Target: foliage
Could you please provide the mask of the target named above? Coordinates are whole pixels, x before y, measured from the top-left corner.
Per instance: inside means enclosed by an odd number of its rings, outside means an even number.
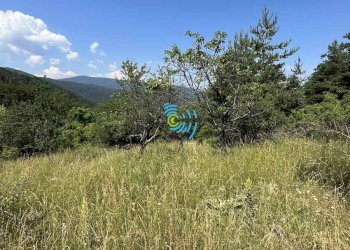
[[[59,137],[60,147],[65,148],[67,147],[72,148],[79,146],[85,142],[93,141],[94,137],[94,125],[95,119],[92,112],[86,108],[77,107],[71,110],[68,115],[68,119],[63,127]]]
[[[294,66],[291,68],[292,74],[288,76],[280,94],[277,99],[277,105],[284,114],[288,116],[292,113],[293,110],[297,110],[305,106],[305,99],[304,92],[302,86],[305,80],[302,76],[305,72],[302,67],[302,63],[299,57]]]
[[[195,40],[194,45],[183,53],[177,46],[166,52],[166,61],[168,70],[175,75],[174,81],[183,82],[195,92],[199,107],[208,114],[209,121],[217,128],[222,146],[234,142],[237,133],[241,139],[246,136],[255,139],[260,132],[271,128],[272,118],[275,118],[273,109],[277,110],[276,103],[276,96],[281,90],[282,81],[286,79],[283,73],[284,60],[296,52],[296,48],[288,49],[290,41],[273,44],[274,37],[278,30],[276,17],[272,15],[265,9],[262,17],[257,26],[252,28],[249,34],[240,33],[235,35],[233,42],[229,41],[227,46],[226,32],[216,32],[213,38],[208,42],[198,33],[187,32],[187,35]],[[261,126],[262,122],[268,126]]]
[[[79,104],[87,106],[91,104],[75,96],[71,93],[63,90],[47,82],[46,80],[0,68],[0,103],[4,104],[6,108],[5,113],[3,106],[0,111],[0,149],[4,147],[3,157],[6,152],[12,152],[15,148],[17,156],[38,153],[49,153],[57,149],[59,144],[58,139],[62,127],[70,109]]]
[[[91,104],[86,100],[76,96],[73,93],[66,91],[55,85],[50,83],[44,79],[39,78],[34,76],[21,74],[15,71],[14,72],[0,67],[0,105],[4,105],[6,107],[10,106],[15,105],[21,102],[32,102],[35,100],[38,90],[38,86],[40,85],[41,94],[45,99],[59,102],[61,103],[56,105],[62,105],[63,110],[75,106],[90,106]]]
[[[166,75],[162,68],[160,68],[157,75],[149,75],[145,65],[139,67],[137,63],[130,61],[124,61],[122,64],[122,78],[118,80],[121,90],[116,96],[119,100],[123,109],[123,120],[125,122],[122,126],[127,127],[128,131],[127,138],[122,138],[124,141],[129,140],[130,144],[134,141],[141,143],[141,153],[145,149],[146,145],[157,137],[163,121],[163,105],[168,99],[170,101],[172,88]]]
[[[309,103],[317,103],[322,101],[325,93],[329,92],[334,94],[339,99],[343,99],[345,96],[350,94],[350,42],[340,42],[335,41],[330,45],[328,46],[328,50],[325,54],[320,57],[325,60],[319,64],[312,75],[310,79],[305,86],[305,92],[307,99]],[[349,40],[350,38],[350,32],[343,37]]]
[[[109,100],[116,90],[114,89],[109,88],[95,85],[96,84],[90,84],[67,81],[67,80],[48,79],[48,81],[81,97],[85,99],[94,104],[98,104],[102,102],[107,101]]]
[[[323,123],[326,126],[332,126],[335,124],[344,123],[346,120],[346,111],[339,100],[338,100],[334,94],[326,93],[324,97],[324,101],[318,104],[309,105],[304,108],[294,112],[294,117],[298,120],[309,122]]]
[[[7,109],[1,120],[0,127],[1,144],[5,148],[17,148],[20,155],[26,155],[36,153],[48,153],[58,148],[58,141],[57,139],[64,121],[70,108],[76,103],[70,96],[59,92],[51,92],[51,87],[45,82],[39,81],[32,84],[31,88],[34,94],[33,99],[20,101],[18,104],[12,103]]]
[[[122,145],[128,143],[128,137],[131,133],[130,127],[128,127],[127,119],[127,103],[122,101],[122,99],[117,97],[120,95],[116,96],[111,100],[105,103],[100,104],[95,111],[96,122],[95,131],[96,137],[98,141],[109,146],[116,145]]]
[[[347,103],[345,104],[338,100],[336,96],[330,93],[326,93],[323,98],[323,102],[305,106],[305,107],[299,110],[295,110],[292,115],[293,119],[292,124],[297,127],[302,128],[302,134],[308,134],[315,135],[325,137],[331,139],[339,138],[340,137],[345,139],[350,140],[349,125],[349,118],[350,105]]]
[[[3,146],[5,147],[1,148],[0,154],[0,158],[7,159],[13,159],[17,158],[20,154],[18,149],[17,147],[13,147]]]
[[[38,152],[49,152],[53,150],[57,147],[57,142],[56,140],[59,132],[59,128],[62,124],[62,118],[57,110],[53,109],[53,107],[47,104],[43,106],[38,103],[21,103],[21,104],[8,108],[0,126],[3,146],[18,148],[20,154],[32,154]]]

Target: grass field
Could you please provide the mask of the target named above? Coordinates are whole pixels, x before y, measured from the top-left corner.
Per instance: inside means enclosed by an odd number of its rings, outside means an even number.
[[[349,188],[350,146],[339,142],[324,143],[303,139],[283,139],[254,145],[233,148],[224,153],[205,144],[185,143],[183,149],[176,143],[154,143],[146,149],[145,155],[140,156],[137,148],[128,151],[88,147],[56,154],[49,157],[44,156],[14,161],[0,162],[0,249],[48,248],[53,249],[69,248],[74,249],[300,249],[350,249],[350,213],[347,193]]]

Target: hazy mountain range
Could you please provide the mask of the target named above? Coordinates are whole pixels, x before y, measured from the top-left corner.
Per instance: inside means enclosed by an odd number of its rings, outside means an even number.
[[[118,83],[113,79],[96,77],[80,76],[70,78],[62,79],[54,79],[46,78],[47,81],[66,90],[73,93],[78,96],[82,97],[87,100],[93,103],[97,103],[101,102],[106,101],[119,89]],[[11,72],[17,73],[17,74],[29,77],[35,77],[35,76],[23,71],[16,69],[6,67],[5,69]]]
[[[42,96],[41,98],[49,100],[60,100],[64,104],[68,106],[91,106],[92,102],[83,97],[65,89],[55,84],[47,79],[45,81],[41,78],[39,78],[25,72],[13,69],[5,68],[0,68],[0,105],[4,105],[6,107],[23,102],[29,102],[34,101],[39,92]]]
[[[117,90],[115,89],[119,89],[119,87],[117,81],[114,79],[97,77],[81,76],[77,76],[75,77],[68,78],[62,79],[59,80],[61,81],[65,81],[77,83],[86,84],[90,84],[105,88]]]
[[[84,98],[90,102],[95,104],[109,100],[113,94],[117,92],[120,88],[117,81],[114,79],[97,77],[81,76],[77,76],[69,78],[61,79],[54,79],[46,78],[46,82],[47,81],[78,96]],[[178,86],[178,94],[186,99],[190,99],[194,98],[194,94],[189,88],[182,86]],[[35,76],[20,70],[15,69],[11,68],[3,68],[5,69],[23,76],[36,78]]]
[[[103,87],[93,84],[81,83],[70,81],[66,79],[62,80],[62,79],[58,80],[52,79],[46,79],[50,82],[62,88],[70,91],[77,95],[82,97],[88,100],[93,103],[98,103],[106,101],[116,92],[116,89],[114,89]]]

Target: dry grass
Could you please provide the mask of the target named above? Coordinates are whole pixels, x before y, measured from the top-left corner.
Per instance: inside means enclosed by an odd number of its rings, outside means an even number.
[[[327,186],[329,182],[314,173],[314,165],[331,167],[333,162],[323,163],[329,159],[338,159],[335,154],[342,152],[344,160],[338,164],[344,171],[344,162],[350,164],[349,146],[338,143],[324,144],[307,140],[293,139],[268,142],[257,145],[234,148],[224,155],[205,144],[185,143],[183,150],[175,143],[156,143],[149,146],[144,156],[140,157],[137,149],[128,151],[86,147],[76,151],[69,151],[48,157],[35,157],[23,160],[0,162],[0,248],[11,249],[37,248],[108,249],[124,248],[129,249],[315,249],[350,249],[350,214],[344,198]]]

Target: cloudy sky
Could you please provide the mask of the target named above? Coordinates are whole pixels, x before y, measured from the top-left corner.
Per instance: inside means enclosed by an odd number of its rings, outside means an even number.
[[[292,65],[297,57],[301,58],[308,73],[321,61],[320,56],[334,39],[342,40],[342,36],[350,30],[350,0],[338,1],[229,1],[185,0],[169,1],[165,0],[91,1],[2,0],[0,6],[0,66],[16,68],[37,75],[46,75],[52,78],[63,78],[77,75],[100,76],[113,78],[119,74],[121,60],[131,59],[141,63],[147,63],[151,68],[162,63],[165,50],[176,44],[185,49],[191,43],[184,35],[187,30],[199,32],[209,38],[216,30],[226,31],[231,37],[242,29],[246,31],[258,21],[262,8],[267,7],[279,17],[280,31],[277,38],[281,40],[292,38],[292,46],[299,46],[300,50],[294,57],[287,61],[287,65]]]

